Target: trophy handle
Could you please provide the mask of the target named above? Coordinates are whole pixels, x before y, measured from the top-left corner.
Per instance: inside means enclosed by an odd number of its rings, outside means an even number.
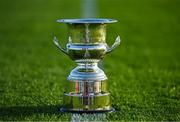
[[[62,48],[57,38],[56,39],[55,35],[53,41],[56,46],[64,53],[68,55],[68,51],[66,49]]]
[[[121,41],[120,36],[118,36],[115,41],[113,45],[110,47],[108,46],[106,53],[110,53],[112,51],[118,46],[119,46]]]

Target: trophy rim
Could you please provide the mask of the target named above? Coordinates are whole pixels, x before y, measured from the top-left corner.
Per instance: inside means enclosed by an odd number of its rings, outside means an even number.
[[[114,19],[110,19],[98,18],[82,18],[78,19],[60,19],[56,21],[62,23],[77,24],[105,24],[118,22],[118,21]]]

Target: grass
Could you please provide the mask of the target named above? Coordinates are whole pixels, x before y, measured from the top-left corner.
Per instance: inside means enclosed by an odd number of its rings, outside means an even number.
[[[109,90],[112,95],[112,103],[117,112],[106,115],[108,120],[142,120],[146,121],[151,120],[171,120],[180,121],[180,115],[180,51],[179,47],[180,33],[180,17],[179,13],[180,9],[180,2],[177,0],[148,0],[144,1],[140,0],[129,0],[123,1],[113,0],[110,2],[107,0],[101,0],[98,2],[99,12],[99,17],[106,18],[114,18],[119,20],[119,23],[108,26],[107,42],[110,46],[118,34],[121,35],[122,41],[121,46],[112,53],[107,56],[104,61],[104,68],[109,80]],[[64,83],[69,72],[77,65],[63,54],[58,52],[52,42],[53,37],[52,33],[56,33],[58,37],[65,46],[66,42],[66,32],[65,25],[56,23],[55,20],[62,18],[79,18],[81,14],[80,1],[66,0],[55,0],[51,1],[45,0],[25,0],[27,1],[18,0],[14,1],[10,0],[0,0],[0,65],[0,120],[70,120],[70,114],[62,114],[57,111],[62,104],[62,96],[64,87]]]

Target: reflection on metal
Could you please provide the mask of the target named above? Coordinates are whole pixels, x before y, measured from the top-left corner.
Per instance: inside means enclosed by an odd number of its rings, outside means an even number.
[[[120,43],[120,37],[118,36],[113,44],[110,48],[106,43],[106,24],[116,22],[116,20],[110,19],[64,19],[62,20],[58,20],[58,22],[62,22],[68,24],[69,34],[69,40],[66,46],[66,48],[62,48],[58,41],[56,37],[54,38],[54,42],[57,47],[64,53],[77,63],[78,66],[72,70],[67,79],[68,79],[64,96],[63,101],[64,107],[60,110],[67,112],[90,113],[108,112],[114,110],[111,106],[110,98],[110,94],[107,88],[107,78],[103,70],[100,69],[97,64],[100,60],[104,58],[105,55],[115,49]]]
[[[72,114],[71,118],[71,122],[79,122],[83,121],[87,122],[91,121],[98,122],[96,121],[101,122],[106,122],[107,120],[106,118],[106,114],[102,114],[98,113],[100,114]]]

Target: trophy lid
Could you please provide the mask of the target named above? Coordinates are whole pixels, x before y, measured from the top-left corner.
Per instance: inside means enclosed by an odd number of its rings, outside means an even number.
[[[64,23],[75,24],[104,24],[117,22],[117,20],[113,19],[109,19],[95,18],[85,18],[81,19],[61,19],[56,21],[59,22]]]

